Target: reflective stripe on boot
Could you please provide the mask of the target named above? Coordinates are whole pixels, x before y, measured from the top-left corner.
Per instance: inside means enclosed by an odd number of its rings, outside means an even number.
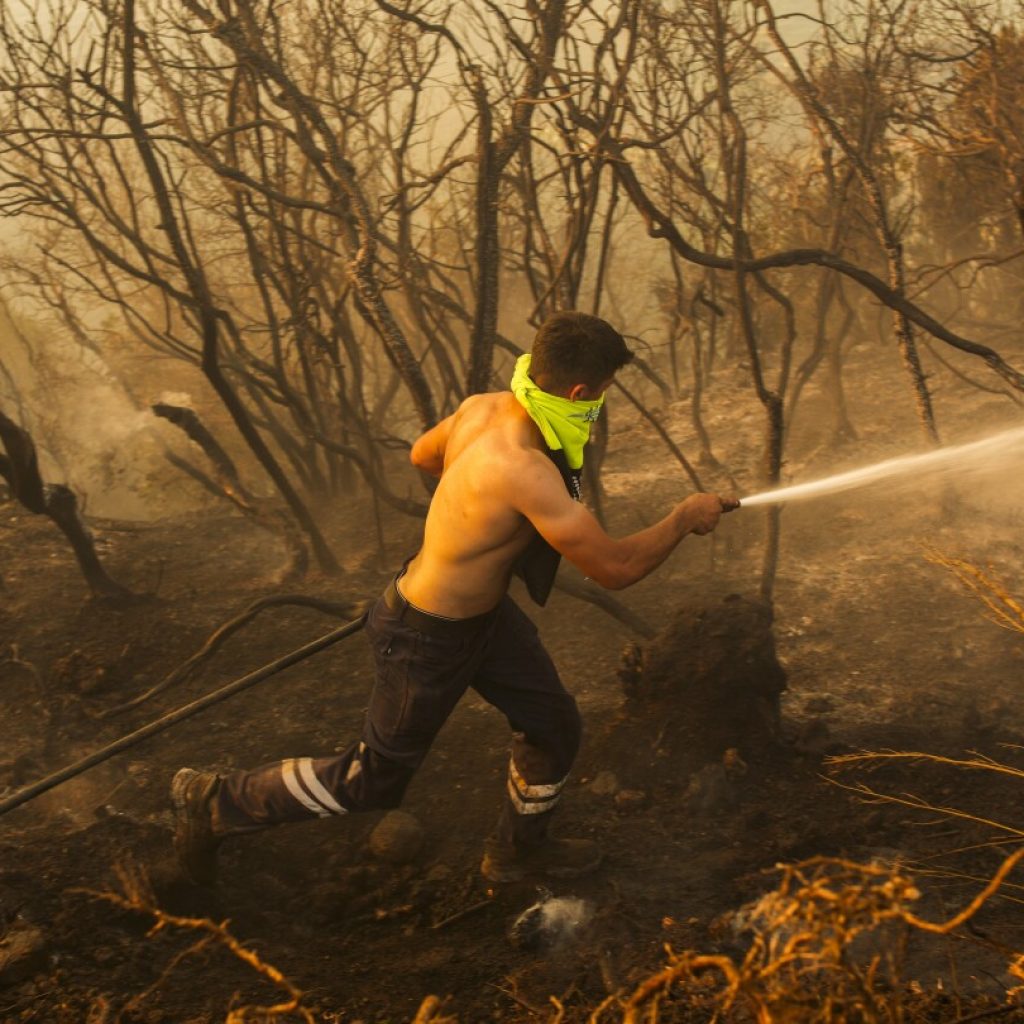
[[[508,795],[518,814],[527,815],[539,814],[552,810],[559,800],[563,786],[567,780],[567,776],[554,783],[528,784],[517,768],[513,759],[510,759],[507,786]]]
[[[288,759],[282,762],[281,771],[284,784],[290,794],[310,812],[320,817],[328,817],[333,814],[337,815],[346,814],[347,810],[339,804],[315,774],[312,759],[308,757],[296,759]]]

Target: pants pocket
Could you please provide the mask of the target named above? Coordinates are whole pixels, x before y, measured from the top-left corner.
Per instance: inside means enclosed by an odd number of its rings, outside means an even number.
[[[418,764],[426,754],[434,739],[468,686],[470,659],[458,656],[464,653],[446,640],[441,642],[412,630],[400,630],[395,633],[388,648],[377,654],[377,677],[367,714],[366,739],[369,746],[385,756],[406,764]]]

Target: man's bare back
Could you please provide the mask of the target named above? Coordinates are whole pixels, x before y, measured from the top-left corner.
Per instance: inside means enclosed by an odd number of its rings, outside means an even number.
[[[543,439],[533,421],[510,392],[474,396],[463,403],[457,412],[422,437],[413,452],[413,461],[428,472],[443,471],[426,520],[423,544],[399,584],[405,599],[434,614],[452,618],[465,618],[486,612],[495,607],[507,589],[515,561],[534,536],[534,526],[508,500],[509,482],[522,473],[534,472],[545,478],[545,485],[565,489],[559,475],[542,451]]]

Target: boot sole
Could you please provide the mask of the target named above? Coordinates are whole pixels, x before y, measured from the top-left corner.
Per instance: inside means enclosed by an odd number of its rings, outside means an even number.
[[[173,776],[170,791],[174,822],[174,848],[181,873],[190,883],[201,886],[210,886],[216,883],[216,870],[195,872],[190,866],[188,856],[192,842],[193,822],[189,812],[188,783],[200,774],[193,769],[182,768]]]

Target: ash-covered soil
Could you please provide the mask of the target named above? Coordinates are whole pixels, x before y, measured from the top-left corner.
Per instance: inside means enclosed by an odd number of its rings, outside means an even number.
[[[743,946],[729,915],[771,886],[773,865],[821,855],[908,862],[923,893],[917,912],[940,921],[968,902],[998,865],[1021,822],[1021,778],[910,761],[836,772],[825,758],[854,750],[910,750],[962,759],[969,750],[1022,769],[1024,637],[985,620],[983,606],[922,553],[924,544],[998,572],[1012,593],[1024,594],[1020,476],[964,471],[948,477],[826,498],[787,508],[771,629],[757,615],[763,512],[732,513],[713,538],[690,538],[657,574],[618,597],[665,635],[650,643],[594,606],[556,593],[547,608],[531,610],[586,719],[585,745],[564,800],[560,829],[600,840],[606,861],[594,876],[553,886],[554,895],[587,900],[590,920],[559,950],[512,945],[509,924],[539,896],[531,884],[489,888],[477,870],[503,785],[508,735],[500,716],[471,694],[459,707],[410,790],[404,809],[423,826],[423,844],[410,862],[395,864],[374,854],[369,840],[380,814],[310,823],[236,840],[223,848],[221,884],[211,892],[178,881],[171,854],[166,786],[178,766],[253,766],[278,757],[331,753],[357,734],[371,681],[368,653],[359,636],[106,762],[0,819],[0,1021],[198,1023],[224,1019],[228,1007],[283,998],[254,969],[196,931],[168,926],[151,935],[152,917],[102,900],[127,872],[146,874],[155,901],[169,914],[230,922],[230,932],[302,990],[318,1021],[410,1021],[425,996],[436,993],[462,1022],[546,1020],[558,998],[568,1020],[584,1020],[611,992],[627,992],[663,962],[664,946],[736,953]],[[9,502],[0,504],[0,716],[0,787],[9,793],[328,630],[336,621],[310,609],[270,609],[226,643],[194,677],[118,717],[101,714],[145,690],[190,656],[216,627],[265,594],[285,554],[266,534],[223,512],[96,528],[111,573],[148,599],[122,608],[90,600],[57,530]],[[911,938],[903,977],[948,998],[948,1021],[977,999],[1002,1000],[1010,951],[1024,949],[1018,873],[955,938]],[[907,399],[870,351],[858,367],[857,442],[839,451],[823,447],[816,426],[823,399],[809,393],[788,471],[794,479],[818,476],[919,447]],[[416,543],[418,523],[388,516],[379,548],[368,503],[361,498],[325,517],[345,569],[336,579],[313,575],[292,590],[352,603],[374,597]],[[611,530],[619,534],[648,524],[688,489],[682,474],[626,411],[618,412],[606,470]],[[732,411],[712,427],[744,493],[753,492],[761,418],[742,381],[723,374],[713,407]],[[947,437],[957,441],[1012,423],[1013,406],[965,388],[948,400]],[[746,644],[720,630],[716,657],[697,657],[705,609],[727,610],[732,599],[771,642]],[[685,401],[663,412],[675,438],[688,438]],[[638,695],[636,676],[644,664],[658,666],[657,685]],[[903,804],[865,800],[858,784],[906,799]],[[966,812],[965,818],[906,805],[917,801]],[[671,663],[678,656],[688,673],[673,690]],[[707,487],[725,487],[710,470]]]

